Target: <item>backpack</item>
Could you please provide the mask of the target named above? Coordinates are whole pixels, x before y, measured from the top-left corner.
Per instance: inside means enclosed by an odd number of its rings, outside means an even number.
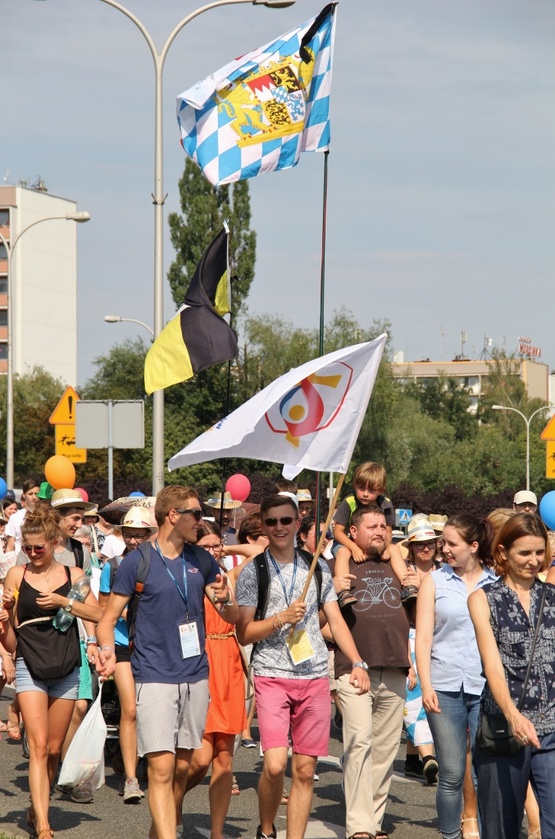
[[[83,569],[84,565],[84,553],[83,544],[78,540],[70,537],[71,549],[74,555],[75,559],[75,564],[77,568]]]
[[[139,602],[144,590],[144,586],[150,569],[151,559],[151,542],[144,542],[138,546],[141,556],[138,563],[135,584],[135,589],[127,608],[127,621],[129,644],[130,649],[133,648],[135,633],[135,625]],[[208,552],[193,545],[189,545],[199,563],[199,569],[206,580],[212,569],[212,559]],[[117,556],[109,559],[110,567],[110,590],[118,567]]]
[[[263,619],[268,605],[270,590],[270,577],[268,563],[264,552],[254,557],[253,564],[256,570],[258,589],[258,601],[254,619],[258,621]],[[322,603],[321,599],[322,583],[322,570],[318,562],[315,567],[314,578],[316,583],[318,608],[320,608]],[[296,554],[302,558],[310,569],[312,561],[312,555],[305,551],[297,549]]]

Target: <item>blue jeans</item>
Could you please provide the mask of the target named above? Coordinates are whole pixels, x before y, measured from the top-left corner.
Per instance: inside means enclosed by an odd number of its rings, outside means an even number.
[[[530,780],[538,800],[540,811],[541,834],[544,839],[555,837],[555,798],[553,793],[555,774],[555,732],[540,737],[541,748],[538,750],[530,746],[522,749],[513,755],[505,757],[489,755],[476,748],[474,752],[474,763],[478,780],[477,796],[481,820],[482,839],[518,839],[522,822],[528,782]]]
[[[462,688],[457,692],[444,692],[436,690],[441,713],[427,713],[427,717],[432,734],[439,766],[439,779],[437,791],[436,803],[440,826],[443,839],[459,839],[462,809],[462,790],[466,764],[468,731],[470,731],[470,744],[474,744],[479,714],[480,696],[472,694],[464,693]]]

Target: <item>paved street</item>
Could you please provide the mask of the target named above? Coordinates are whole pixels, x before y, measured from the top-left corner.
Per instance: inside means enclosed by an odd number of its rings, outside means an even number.
[[[97,792],[93,804],[79,805],[56,793],[52,797],[51,824],[56,833],[56,839],[112,839],[147,839],[149,822],[146,799],[140,805],[124,805],[117,792],[119,778],[108,765],[106,771],[106,786]],[[438,836],[435,808],[435,789],[401,776],[405,749],[401,746],[395,766],[396,772],[392,785],[387,813],[383,828],[395,839],[431,839]],[[306,835],[308,839],[344,839],[344,808],[340,782],[339,759],[341,748],[337,729],[333,726],[329,758],[319,763],[311,820]],[[24,824],[24,815],[29,805],[26,760],[22,758],[21,746],[3,736],[0,746],[0,838],[23,839],[29,836]],[[258,819],[256,787],[262,761],[258,749],[247,749],[240,747],[235,761],[236,773],[241,793],[232,797],[226,832],[231,839],[254,839]],[[209,837],[209,818],[207,785],[206,781],[185,799],[183,820],[186,839]],[[279,839],[284,837],[286,806],[281,806],[277,823]],[[6,720],[8,700],[7,694],[0,701],[0,719]]]
[[[147,838],[149,821],[146,800],[138,805],[124,805],[117,792],[119,777],[107,765],[106,772],[106,786],[97,792],[93,804],[79,805],[56,793],[52,796],[51,823],[58,839],[91,839],[112,837],[116,839]],[[392,785],[391,798],[384,829],[397,839],[422,839],[438,836],[434,804],[434,789],[396,775]],[[340,783],[339,758],[341,747],[337,730],[333,726],[329,760],[318,764],[319,779],[316,783],[312,817],[307,834],[308,839],[344,838],[344,809]],[[23,817],[28,805],[27,761],[22,757],[21,746],[5,738],[0,744],[0,834],[10,838],[28,836]],[[256,787],[262,762],[257,749],[247,749],[240,747],[236,759],[236,773],[241,791],[239,795],[232,797],[226,833],[232,839],[243,837],[253,839],[258,821]],[[207,781],[186,798],[184,809],[185,836],[190,839],[209,835]],[[8,694],[0,699],[0,719],[7,719]],[[278,818],[278,831],[284,831],[286,807],[282,805]],[[402,770],[402,749],[395,769]]]

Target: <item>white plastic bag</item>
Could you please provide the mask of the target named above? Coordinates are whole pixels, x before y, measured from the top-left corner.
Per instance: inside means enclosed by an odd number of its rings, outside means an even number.
[[[62,785],[76,786],[83,783],[91,784],[93,790],[100,788],[105,783],[104,770],[104,749],[107,731],[107,727],[103,717],[101,706],[101,699],[103,682],[101,682],[97,696],[73,738],[63,762],[58,783]]]

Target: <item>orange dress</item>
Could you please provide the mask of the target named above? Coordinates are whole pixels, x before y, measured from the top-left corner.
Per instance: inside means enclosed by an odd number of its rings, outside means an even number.
[[[245,688],[243,668],[234,626],[223,619],[209,600],[205,598],[206,651],[209,663],[209,686],[210,700],[205,729],[205,733],[239,734],[246,728]]]

